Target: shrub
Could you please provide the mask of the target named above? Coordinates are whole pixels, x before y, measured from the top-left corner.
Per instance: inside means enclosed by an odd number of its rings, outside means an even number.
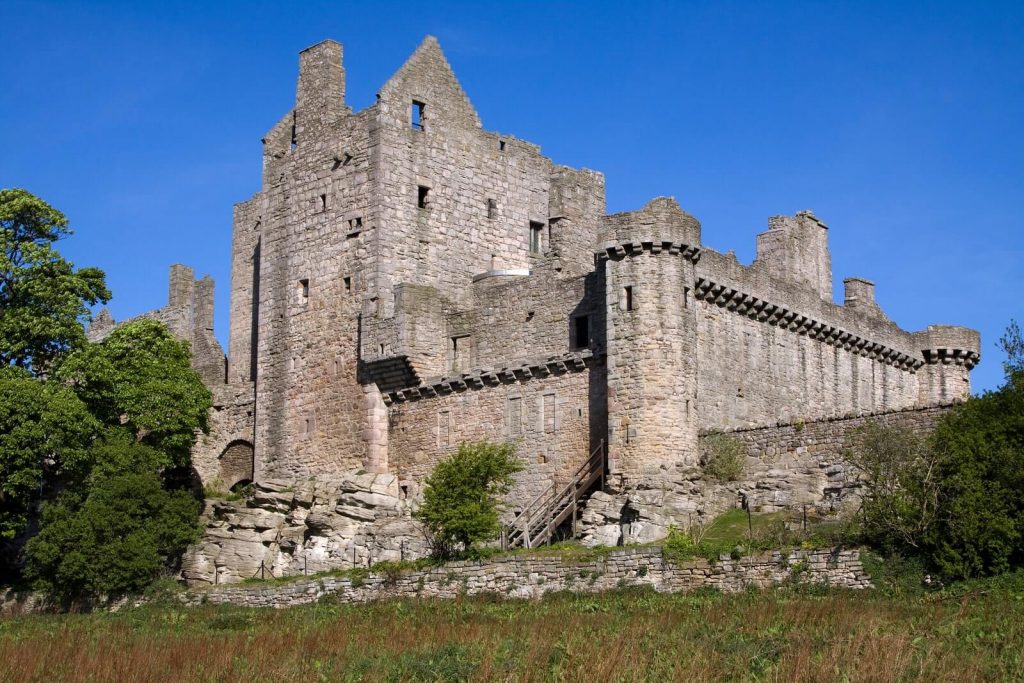
[[[86,492],[68,490],[56,500],[44,506],[41,532],[28,542],[26,575],[38,589],[60,598],[122,594],[141,591],[163,574],[168,563],[173,563],[190,543],[198,539],[200,532],[196,522],[201,506],[188,491],[166,489],[159,472],[167,457],[150,448],[134,442],[114,441],[95,446],[97,464]]]
[[[863,531],[865,539],[886,552],[904,552],[908,548],[920,550],[937,519],[939,502],[939,483],[935,453],[922,438],[910,431],[870,421],[850,434],[844,456],[860,476],[863,486]]]
[[[711,479],[722,482],[735,481],[741,477],[745,465],[746,451],[744,444],[736,437],[724,434],[713,434],[703,439],[701,464],[705,475]]]
[[[438,463],[425,482],[423,503],[415,514],[424,524],[434,543],[435,555],[450,555],[453,551],[470,552],[475,544],[495,539],[500,532],[499,517],[502,497],[510,491],[515,473],[522,470],[523,466],[515,456],[515,447],[511,444],[483,442],[461,444],[456,454]]]

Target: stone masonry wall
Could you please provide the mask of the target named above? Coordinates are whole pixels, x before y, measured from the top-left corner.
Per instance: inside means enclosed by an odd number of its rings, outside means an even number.
[[[877,414],[868,414],[810,422],[800,421],[726,433],[746,445],[747,459],[740,480],[723,483],[707,480],[700,467],[679,463],[668,465],[659,472],[640,480],[627,481],[624,487],[594,493],[588,501],[582,517],[581,532],[584,544],[610,546],[654,541],[665,537],[672,526],[682,529],[710,520],[723,512],[740,507],[745,497],[753,511],[766,513],[806,506],[819,515],[831,515],[849,511],[859,500],[860,481],[842,458],[851,432],[869,421],[907,429],[923,435],[930,433],[938,419],[948,410],[948,405]],[[701,436],[702,447],[709,433]]]
[[[687,592],[702,588],[712,588],[727,592],[741,591],[750,587],[765,588],[797,581],[853,589],[864,589],[873,587],[859,559],[859,551],[850,549],[775,551],[735,560],[723,557],[713,564],[701,559],[678,564],[664,557],[659,547],[621,549],[591,560],[554,556],[510,556],[479,562],[458,562],[439,567],[393,575],[373,574],[363,580],[329,576],[298,580],[286,584],[213,587],[188,592],[182,598],[186,605],[219,604],[281,608],[316,602],[325,598],[342,603],[360,603],[383,599],[410,598],[452,598],[465,595],[498,594],[513,598],[537,598],[546,593],[565,591],[595,593],[630,586],[648,586],[659,592]]]
[[[554,482],[566,483],[573,472],[585,462],[603,434],[591,431],[591,411],[603,409],[603,377],[600,368],[582,366],[551,375],[516,378],[509,376],[495,384],[470,388],[464,384],[462,390],[427,398],[393,404],[390,408],[390,467],[402,478],[422,480],[438,461],[454,453],[460,443],[480,440],[509,441],[514,443],[526,469],[517,476],[517,485],[510,500],[521,505],[531,500]]]

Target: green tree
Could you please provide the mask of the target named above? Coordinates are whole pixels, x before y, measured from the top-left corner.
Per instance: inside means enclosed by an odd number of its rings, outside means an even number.
[[[191,366],[189,344],[175,338],[163,323],[151,320],[141,320],[119,326],[101,342],[88,345],[68,356],[58,369],[57,377],[70,385],[98,419],[109,425],[116,425],[128,431],[138,440],[169,456],[174,467],[188,466],[197,430],[206,431],[208,427],[208,413],[211,406],[211,394]]]
[[[862,506],[865,535],[872,544],[890,553],[922,552],[939,513],[939,487],[938,460],[934,451],[923,438],[908,430],[870,421],[850,434],[844,458],[859,473],[863,488]]]
[[[44,505],[42,531],[28,542],[26,575],[38,589],[61,598],[131,593],[140,591],[163,573],[201,533],[196,521],[202,505],[185,490],[167,490],[160,475],[169,459],[157,450],[116,433],[94,445],[92,458],[97,464],[89,478],[87,493],[70,489],[56,501]]]
[[[999,389],[970,400],[953,411],[940,422],[933,437],[933,447],[939,456],[940,512],[938,522],[929,537],[933,562],[943,573],[957,578],[999,573],[1024,565],[1024,384],[1018,371]]]
[[[437,464],[425,481],[424,500],[416,514],[434,539],[436,553],[445,555],[453,549],[470,550],[474,544],[494,539],[500,532],[499,518],[502,497],[508,494],[514,482],[513,475],[524,468],[516,457],[514,445],[483,441],[475,443],[462,443],[455,454]]]
[[[913,555],[949,578],[960,579],[1004,572],[1024,566],[1024,344],[1019,327],[1012,322],[999,344],[1007,354],[1005,384],[998,389],[969,399],[946,414],[937,424],[932,436],[925,441],[908,432],[869,424],[855,434],[846,457],[862,474],[865,481],[864,519],[867,539],[888,552]]]
[[[89,306],[110,299],[103,272],[95,268],[76,269],[53,248],[53,243],[71,234],[66,217],[42,200],[22,189],[2,189],[0,193],[0,365],[15,365],[31,369],[36,373],[48,371],[54,361],[70,350],[83,346],[86,341],[83,322],[90,319]]]
[[[22,369],[7,366],[0,368],[0,539],[10,539],[24,531],[33,502],[40,500],[44,483],[59,478],[80,481],[89,470],[91,463],[89,446],[101,430],[101,425],[89,412],[86,406],[68,387],[35,379]]]

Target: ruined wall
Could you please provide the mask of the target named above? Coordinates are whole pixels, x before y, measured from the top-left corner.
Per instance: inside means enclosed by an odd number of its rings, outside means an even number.
[[[688,592],[702,588],[731,592],[782,585],[796,582],[862,590],[873,587],[856,549],[777,550],[733,560],[726,555],[713,564],[703,559],[677,563],[663,556],[661,547],[618,550],[601,557],[586,559],[553,555],[497,557],[484,562],[456,562],[437,567],[391,575],[374,574],[356,581],[348,577],[317,577],[276,585],[225,586],[187,592],[182,598],[186,605],[219,604],[280,608],[316,602],[326,598],[338,603],[360,603],[383,599],[408,598],[452,598],[483,593],[518,598],[536,598],[551,592],[597,593],[632,586],[650,587],[659,592]]]
[[[876,358],[870,358],[781,325],[770,325],[702,299],[698,304],[698,407],[702,428],[747,427],[800,418],[810,420],[853,413],[903,409],[918,404],[917,375]]]
[[[845,305],[840,306],[822,297],[823,291],[802,281],[800,273],[781,280],[779,269],[760,259],[750,266],[739,265],[734,256],[704,250],[697,265],[695,291],[699,304],[699,373],[698,408],[702,429],[746,427],[799,418],[807,420],[930,405],[961,399],[969,394],[969,381],[961,379],[979,358],[977,333],[959,327],[933,337],[905,332],[886,317],[874,300],[874,284],[857,278],[846,279]],[[948,392],[922,390],[922,379],[933,376],[928,365],[942,365],[941,378],[931,385],[945,385]],[[959,372],[948,363],[930,360],[926,348],[947,348],[942,357],[959,365]]]
[[[737,481],[723,483],[707,479],[699,465],[682,462],[668,463],[658,472],[641,479],[630,481],[628,488],[593,493],[585,508],[580,528],[583,542],[588,545],[613,545],[652,542],[665,537],[673,526],[684,529],[740,506],[745,498],[753,511],[766,513],[807,506],[818,515],[842,514],[856,508],[861,482],[843,458],[851,432],[870,421],[927,435],[950,406],[932,407],[813,421],[796,421],[728,431],[726,435],[740,440],[746,446],[747,456],[742,474]],[[700,438],[702,450],[709,434],[704,432]]]
[[[204,484],[214,488],[227,489],[244,480],[253,480],[255,460],[253,453],[255,400],[252,383],[239,382],[232,385],[220,385],[212,390],[213,406],[209,416],[209,433],[199,435],[192,449],[192,465]],[[232,444],[245,445],[249,448],[248,465],[238,462],[237,455],[239,449],[235,449],[234,454],[226,452]],[[249,476],[236,476],[242,470],[248,470]]]
[[[192,357],[191,364],[207,386],[213,388],[225,382],[226,360],[222,348],[213,333],[214,281],[209,275],[197,280],[192,269],[179,263],[170,267],[168,305],[142,314],[116,324],[106,307],[102,309],[89,327],[87,334],[89,341],[99,342],[112,332],[117,325],[144,319],[155,320],[165,324],[174,336],[189,343]]]
[[[601,423],[604,400],[604,379],[601,370],[586,363],[538,362],[484,377],[476,375],[439,389],[434,396],[396,402],[389,407],[389,462],[391,470],[403,478],[420,480],[429,473],[437,461],[454,453],[460,443],[479,440],[510,441],[517,445],[517,452],[526,469],[518,475],[516,488],[509,498],[514,509],[531,500],[554,482],[566,483],[574,471],[584,463],[603,435],[599,429],[591,429],[592,425]]]
[[[530,221],[546,226],[548,214],[548,185],[552,166],[535,145],[481,131],[480,120],[450,68],[435,39],[427,38],[397,73],[380,89],[377,110],[382,185],[378,194],[382,237],[391,253],[377,283],[381,303],[380,314],[386,317],[393,313],[392,287],[402,282],[433,286],[461,305],[474,275],[497,269],[528,269],[536,255],[529,254]],[[413,101],[423,103],[421,125],[413,127]],[[420,187],[428,189],[420,208]]]
[[[265,138],[265,161],[259,243],[259,273],[251,286],[244,270],[236,283],[243,310],[245,295],[258,295],[256,443],[257,477],[293,476],[351,470],[362,466],[366,451],[363,433],[367,416],[358,375],[358,318],[369,297],[366,280],[373,269],[375,218],[370,209],[374,202],[372,111],[350,116],[340,99],[345,88],[340,45],[329,40],[301,53],[296,107],[289,126],[287,117]],[[245,351],[246,324],[232,327],[232,346]],[[236,261],[250,258],[249,241],[236,239]],[[236,236],[246,227],[236,224]],[[238,219],[249,218],[240,210]]]

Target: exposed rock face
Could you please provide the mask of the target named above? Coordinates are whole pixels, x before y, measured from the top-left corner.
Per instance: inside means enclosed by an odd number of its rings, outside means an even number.
[[[394,474],[350,474],[330,481],[311,480],[300,482],[269,480],[255,484],[250,495],[242,501],[209,500],[204,516],[208,524],[204,537],[190,549],[183,563],[182,577],[191,585],[233,583],[261,574],[281,576],[367,566],[385,560],[412,559],[428,555],[429,548],[421,527],[412,517],[417,491],[414,484],[400,481]]]

